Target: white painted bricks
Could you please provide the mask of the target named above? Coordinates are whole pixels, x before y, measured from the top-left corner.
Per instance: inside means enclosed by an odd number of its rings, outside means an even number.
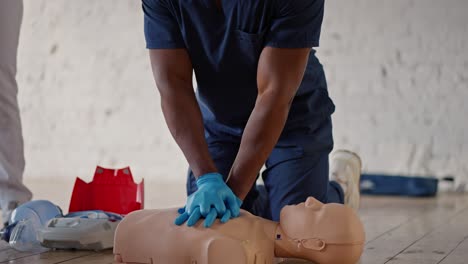
[[[447,175],[457,176],[460,184],[468,179],[468,83],[468,2],[461,0],[438,1],[432,0],[361,1],[327,1],[327,12],[320,52],[321,58],[325,65],[329,83],[329,90],[337,106],[334,118],[336,147],[349,148],[361,154],[365,171],[410,174],[434,175],[439,177]]]
[[[130,165],[136,176],[167,181],[183,181],[187,167],[184,158],[171,138],[165,125],[159,106],[159,99],[152,77],[144,44],[140,1],[91,1],[26,0],[24,18],[20,43],[18,76],[27,158],[26,177],[66,178],[77,176],[90,177],[96,164],[115,167]],[[346,1],[328,0],[326,4],[326,13],[318,55],[325,67],[331,96],[337,105],[337,110],[333,117],[336,147],[352,149],[362,156],[365,171],[372,172],[433,175],[438,176],[453,175],[468,181],[468,48],[468,2],[464,0],[404,0],[382,1],[360,0]]]

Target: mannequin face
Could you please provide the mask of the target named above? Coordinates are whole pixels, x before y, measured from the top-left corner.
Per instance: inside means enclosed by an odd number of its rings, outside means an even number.
[[[293,249],[288,254],[310,260],[317,263],[350,264],[356,263],[362,254],[365,237],[364,230],[361,222],[354,210],[346,206],[338,204],[324,204],[313,198],[309,197],[306,202],[291,206],[287,206],[282,209],[280,216],[280,225],[286,237],[282,239],[289,241]]]
[[[324,204],[314,198],[310,197],[304,202],[296,205],[292,205],[284,207],[281,212],[280,217],[280,223],[286,233],[290,238],[298,239],[316,238],[314,231],[322,225],[324,213],[327,213],[327,211]]]
[[[324,204],[310,196],[305,202],[297,205],[287,206],[282,209],[280,216],[280,224],[286,234],[289,238],[301,242],[305,247],[307,244],[314,250],[322,250],[326,244],[332,244],[338,242],[351,243],[364,240],[362,229],[362,225],[359,219],[355,213],[351,208],[338,204]]]

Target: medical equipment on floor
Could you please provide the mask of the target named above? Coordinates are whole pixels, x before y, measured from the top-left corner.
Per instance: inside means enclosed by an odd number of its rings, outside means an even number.
[[[2,231],[1,238],[9,243],[11,247],[19,251],[38,251],[47,250],[46,248],[42,247],[37,239],[37,231],[45,226],[49,220],[57,217],[61,217],[62,213],[59,207],[48,201],[44,200],[38,200],[25,203],[21,205],[13,211],[8,222],[8,226]]]
[[[76,178],[68,212],[74,212],[92,210],[100,210],[125,215],[133,211],[143,209],[144,207],[144,179],[139,184],[135,183],[129,167],[118,169],[110,169],[97,166],[92,182],[86,183],[81,178]]]
[[[89,184],[77,177],[73,191],[68,215],[63,216],[61,209],[49,201],[41,200],[28,202],[15,209],[10,218],[8,226],[0,232],[0,238],[7,241],[13,248],[22,251],[40,251],[49,250],[46,248],[101,250],[113,247],[114,232],[118,224],[124,215],[136,210],[143,209],[144,203],[144,180],[138,184],[134,182],[129,166],[122,169],[108,169],[97,166],[93,180]]]
[[[63,217],[54,218],[47,223],[46,227],[38,230],[38,240],[44,247],[58,249],[70,249],[91,250],[100,251],[98,250],[108,249],[113,247],[114,236],[115,230],[118,224],[123,217],[120,215],[99,210],[86,211],[71,213]]]

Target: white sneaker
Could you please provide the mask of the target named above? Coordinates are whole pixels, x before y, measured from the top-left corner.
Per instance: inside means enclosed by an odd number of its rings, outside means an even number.
[[[361,169],[362,165],[360,157],[355,153],[350,151],[344,150],[338,150],[333,152],[330,159],[330,180],[338,182],[342,188],[344,192],[345,196],[345,205],[357,210],[359,209],[360,199],[360,188],[359,188],[361,173]]]

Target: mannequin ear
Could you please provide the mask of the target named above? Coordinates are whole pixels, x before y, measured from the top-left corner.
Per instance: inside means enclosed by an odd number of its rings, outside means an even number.
[[[319,239],[303,239],[305,240],[301,240],[301,243],[304,248],[312,250],[319,251],[323,250],[326,246],[326,244],[323,240]]]

